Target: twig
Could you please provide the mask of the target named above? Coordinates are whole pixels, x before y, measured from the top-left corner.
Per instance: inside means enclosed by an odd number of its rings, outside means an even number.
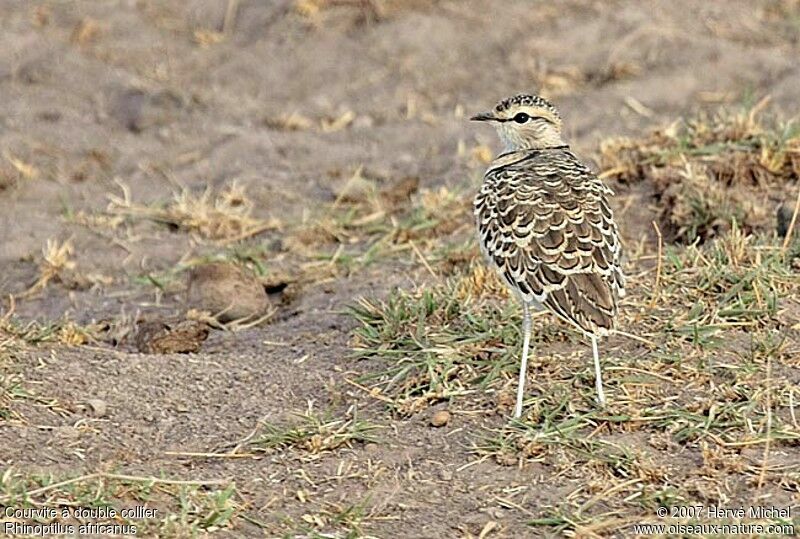
[[[151,482],[155,484],[163,484],[187,486],[195,486],[216,485],[227,484],[232,481],[227,479],[205,480],[182,480],[162,479],[154,477],[137,476],[120,474],[102,473],[101,472],[100,477],[108,479],[114,479],[122,481],[143,482]]]
[[[229,36],[231,30],[234,26],[237,13],[238,9],[239,0],[228,0],[227,6],[223,22],[222,33]]]
[[[674,379],[654,372],[636,368],[626,367],[608,366],[605,370],[614,371],[633,372],[650,376],[661,379],[668,382],[674,382]],[[653,418],[636,418],[636,420],[651,419]]]
[[[624,99],[624,103],[629,107],[636,113],[646,118],[652,118],[654,114],[653,110],[641,103],[641,102],[630,96],[629,96]]]
[[[409,240],[410,245],[425,267],[434,278],[439,278],[435,272],[429,264],[426,259],[422,253],[415,244],[413,240]]]
[[[763,453],[761,470],[759,476],[757,488],[757,492],[761,493],[765,478],[767,469],[771,438],[772,418],[771,395],[771,388],[772,354],[767,355],[766,377],[767,381],[766,396],[767,419],[766,434],[766,441]]]
[[[244,230],[239,234],[235,236],[219,240],[220,245],[228,245],[260,234],[265,231],[278,228],[277,222],[272,221],[254,225]]]
[[[278,309],[272,306],[266,313],[259,317],[251,320],[247,318],[240,320],[236,320],[228,324],[230,331],[238,331],[251,328],[259,325],[274,316]]]
[[[27,492],[25,497],[31,497],[56,489],[73,484],[94,479],[112,479],[122,481],[141,482],[145,482],[157,484],[165,484],[191,486],[199,486],[230,483],[230,480],[180,480],[162,479],[154,477],[137,476],[100,472],[95,472],[59,482]],[[0,503],[4,504],[10,501],[12,497],[10,494],[0,498]]]
[[[48,491],[75,483],[100,477],[103,474],[97,473],[92,473],[56,483],[27,492],[28,497],[34,496]],[[5,503],[11,499],[10,495],[0,498],[0,502]]]
[[[498,496],[495,496],[495,500],[497,500],[502,505],[506,505],[519,511],[531,517],[536,518],[539,516],[535,513],[512,501],[506,498],[502,498]]]
[[[643,343],[654,347],[657,346],[655,342],[651,340],[629,333],[622,331],[617,329],[613,331],[613,334],[623,336]]]
[[[578,514],[582,514],[583,511],[589,508],[606,497],[637,483],[641,483],[642,479],[639,477],[615,485],[594,496],[581,505],[578,510]]]
[[[15,310],[16,305],[15,298],[13,294],[8,294],[8,304],[9,306],[7,311],[3,315],[0,319],[0,323],[6,324],[10,321],[13,314]]]
[[[233,452],[227,453],[213,453],[191,452],[167,451],[163,454],[171,456],[206,458],[260,458],[260,456],[254,453],[237,453]]]
[[[489,520],[484,526],[479,535],[477,539],[485,539],[499,524],[493,520]]]
[[[393,400],[380,394],[375,391],[368,388],[354,381],[344,377],[345,382],[367,393],[372,397],[387,403],[393,404],[394,402]]]
[[[753,106],[748,115],[748,123],[751,125],[755,123],[755,119],[758,114],[764,109],[771,100],[771,95],[766,95],[757,103]]]
[[[797,221],[798,215],[800,211],[800,188],[798,188],[798,192],[791,221],[788,228],[781,248],[782,254],[786,255],[785,254],[789,244]]]
[[[264,424],[267,418],[262,416],[256,423],[256,425],[248,435],[241,439],[235,442],[226,444],[222,446],[217,446],[218,448],[216,451],[223,448],[232,446],[232,449],[226,453],[221,453],[217,452],[216,454],[220,454],[237,455],[239,450],[256,435]]]
[[[653,294],[649,307],[651,309],[655,308],[655,306],[660,295],[660,289],[663,258],[663,236],[655,219],[652,223],[658,238],[657,271]]]

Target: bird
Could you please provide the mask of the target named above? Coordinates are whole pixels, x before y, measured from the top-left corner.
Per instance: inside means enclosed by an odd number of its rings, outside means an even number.
[[[594,362],[597,399],[601,406],[605,406],[598,340],[615,330],[619,299],[625,295],[625,278],[621,267],[622,245],[609,201],[613,193],[572,151],[562,137],[562,119],[557,109],[546,99],[538,95],[520,94],[500,101],[492,110],[472,116],[470,120],[494,124],[505,149],[493,159],[485,173],[482,184],[474,199],[473,207],[481,251],[521,303],[523,313],[522,330],[523,342],[514,418],[521,417],[531,335],[531,313],[535,310],[547,310],[579,330],[591,343]]]

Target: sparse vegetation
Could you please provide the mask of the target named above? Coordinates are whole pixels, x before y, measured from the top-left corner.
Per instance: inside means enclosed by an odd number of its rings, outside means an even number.
[[[373,442],[377,441],[375,434],[382,426],[357,418],[354,413],[338,418],[330,415],[318,416],[310,410],[304,414],[296,416],[298,420],[287,424],[263,423],[261,432],[253,438],[250,444],[253,449],[272,452],[289,448],[299,449],[311,455],[317,455],[324,452],[336,450],[341,447],[352,447],[353,442]]]
[[[54,519],[43,518],[35,519],[38,524],[57,522],[75,526],[87,522],[134,526],[138,535],[144,534],[160,536],[186,537],[227,529],[242,510],[235,500],[236,490],[234,484],[221,481],[187,481],[109,473],[98,473],[74,477],[57,477],[47,474],[25,474],[12,468],[5,468],[0,475],[0,505],[22,509],[28,507],[50,507],[58,509],[58,517]],[[76,510],[101,509],[114,508],[119,516],[112,518],[61,518],[61,511],[67,507]],[[144,508],[140,518],[121,517],[122,508]]]
[[[787,188],[798,185],[800,177],[800,124],[793,120],[784,122],[766,117],[765,108],[769,100],[765,99],[754,105],[734,112],[724,110],[715,114],[705,114],[686,121],[678,121],[641,139],[614,139],[606,141],[601,149],[602,176],[626,183],[651,182],[653,194],[661,209],[660,220],[669,240],[689,244],[697,239],[703,241],[727,232],[734,223],[747,232],[764,231],[773,226],[776,207],[784,199]]]
[[[767,452],[758,460],[745,455],[745,448],[762,448],[766,451],[793,451],[800,439],[800,427],[796,419],[797,380],[775,378],[774,372],[789,372],[797,365],[791,351],[798,351],[792,336],[800,321],[800,281],[797,277],[798,243],[786,245],[771,231],[749,234],[734,216],[719,233],[706,236],[704,244],[668,244],[659,259],[651,250],[628,262],[627,273],[634,278],[622,310],[620,327],[636,339],[623,335],[610,339],[611,352],[604,361],[611,395],[607,410],[599,410],[594,402],[590,361],[579,336],[547,314],[535,321],[532,387],[527,398],[525,417],[485,435],[473,448],[479,459],[489,458],[502,465],[525,466],[533,462],[552,468],[556,474],[580,478],[583,485],[559,505],[544,509],[530,524],[557,533],[593,532],[647,520],[657,506],[714,498],[710,492],[720,481],[745,486],[797,482],[796,466],[767,469]],[[451,408],[507,413],[513,400],[505,388],[518,372],[519,308],[507,298],[503,287],[477,262],[449,279],[412,291],[394,290],[385,301],[363,300],[352,308],[352,314],[361,324],[352,342],[358,358],[370,362],[360,382],[400,417],[410,416],[437,402],[446,400]],[[689,469],[671,467],[655,458],[653,451],[678,446],[696,451],[704,460],[701,480]],[[791,163],[766,180],[773,185],[796,181]],[[648,445],[631,447],[614,441],[624,436],[650,440]],[[674,197],[692,197],[691,193],[677,191]],[[724,193],[732,190],[731,185],[719,184]],[[650,156],[667,154],[652,149]]]

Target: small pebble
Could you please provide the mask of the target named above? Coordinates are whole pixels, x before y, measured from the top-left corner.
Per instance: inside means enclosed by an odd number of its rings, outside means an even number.
[[[99,418],[107,416],[108,407],[106,402],[100,399],[90,399],[86,401],[86,403],[90,409],[93,416]]]
[[[439,410],[432,415],[430,422],[432,426],[436,427],[440,427],[444,426],[448,423],[450,419],[450,415],[449,411],[445,410]]]
[[[779,205],[776,215],[776,231],[780,237],[785,237],[788,233],[794,213],[793,204],[786,203]]]

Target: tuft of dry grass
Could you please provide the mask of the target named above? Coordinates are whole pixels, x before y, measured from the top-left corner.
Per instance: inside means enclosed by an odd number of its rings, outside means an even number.
[[[107,212],[114,217],[119,215],[161,223],[185,231],[197,234],[203,238],[228,243],[239,241],[281,226],[277,219],[262,220],[251,216],[255,204],[247,196],[245,188],[234,181],[216,192],[209,188],[198,195],[186,189],[176,192],[171,200],[160,206],[150,206],[137,203],[132,200],[129,189],[124,184],[122,197],[111,195]]]
[[[264,125],[272,129],[283,131],[296,131],[315,130],[319,132],[326,133],[339,131],[345,129],[351,125],[356,118],[355,113],[351,110],[346,110],[339,115],[330,117],[324,117],[314,120],[302,114],[295,112],[274,117],[268,117],[263,120]]]
[[[70,40],[73,44],[80,46],[86,46],[97,40],[103,31],[101,23],[97,20],[90,17],[84,17],[73,29]]]
[[[796,186],[800,177],[800,124],[766,119],[763,110],[767,103],[766,98],[754,106],[737,112],[723,111],[713,114],[706,114],[659,129],[641,139],[614,139],[605,141],[601,146],[601,160],[602,176],[624,183],[651,182],[655,199],[661,208],[661,225],[668,240],[690,243],[696,239],[704,241],[725,233],[734,221],[747,232],[764,230],[773,223],[775,207],[782,201],[789,186]]]
[[[40,176],[41,172],[34,164],[27,162],[20,158],[19,158],[8,152],[4,152],[4,157],[17,173],[18,177],[27,180],[35,180]]]
[[[305,459],[316,459],[322,454],[345,447],[350,448],[356,443],[376,442],[375,432],[381,429],[381,426],[358,418],[356,412],[352,409],[342,418],[334,418],[329,414],[317,415],[310,409],[304,413],[295,415],[298,420],[287,424],[263,423],[260,432],[247,444],[254,449],[269,452],[291,448],[301,452]]]
[[[383,358],[389,364],[383,369],[363,376],[360,381],[371,385],[370,390],[384,396],[393,412],[400,416],[410,416],[435,403],[474,393],[491,394],[513,378],[517,353],[514,345],[519,338],[519,318],[513,303],[507,300],[507,292],[494,273],[478,262],[465,272],[428,287],[423,286],[413,291],[395,290],[385,301],[363,299],[351,308],[351,315],[362,324],[355,332],[352,344],[357,359]],[[546,338],[546,331],[536,338]]]
[[[534,78],[541,94],[548,97],[554,97],[571,94],[586,86],[601,86],[613,82],[632,78],[642,69],[636,64],[625,62],[607,64],[595,70],[586,71],[577,66],[572,65],[562,66],[552,66],[545,64],[537,64],[534,73]]]
[[[317,212],[314,219],[302,223],[291,232],[285,244],[291,251],[311,260],[304,265],[306,275],[311,279],[322,280],[349,273],[379,261],[392,260],[401,263],[419,263],[431,273],[436,273],[432,265],[447,256],[446,247],[471,233],[470,192],[465,189],[452,190],[444,187],[435,190],[420,188],[418,177],[408,177],[397,179],[375,178],[365,173],[359,167],[342,186],[335,201],[324,211]]]
[[[85,289],[94,286],[103,286],[111,284],[114,280],[105,275],[96,273],[82,273],[77,270],[77,264],[74,259],[74,248],[71,239],[60,241],[53,239],[48,239],[42,250],[41,260],[38,265],[38,275],[35,281],[24,291],[16,296],[16,299],[30,298],[43,290],[52,282],[57,282],[70,289]],[[13,311],[13,302],[11,307]]]
[[[46,244],[42,251],[42,259],[39,265],[39,275],[37,279],[26,291],[19,295],[20,299],[32,296],[45,288],[51,281],[63,279],[65,275],[75,270],[76,264],[73,259],[74,249],[71,240],[65,240],[63,243],[53,239],[48,239]]]
[[[360,18],[365,22],[369,22],[379,20],[383,14],[380,4],[375,0],[295,0],[294,5],[295,11],[302,16],[316,22],[318,17],[323,10],[338,6],[343,7],[352,7],[358,9]]]

